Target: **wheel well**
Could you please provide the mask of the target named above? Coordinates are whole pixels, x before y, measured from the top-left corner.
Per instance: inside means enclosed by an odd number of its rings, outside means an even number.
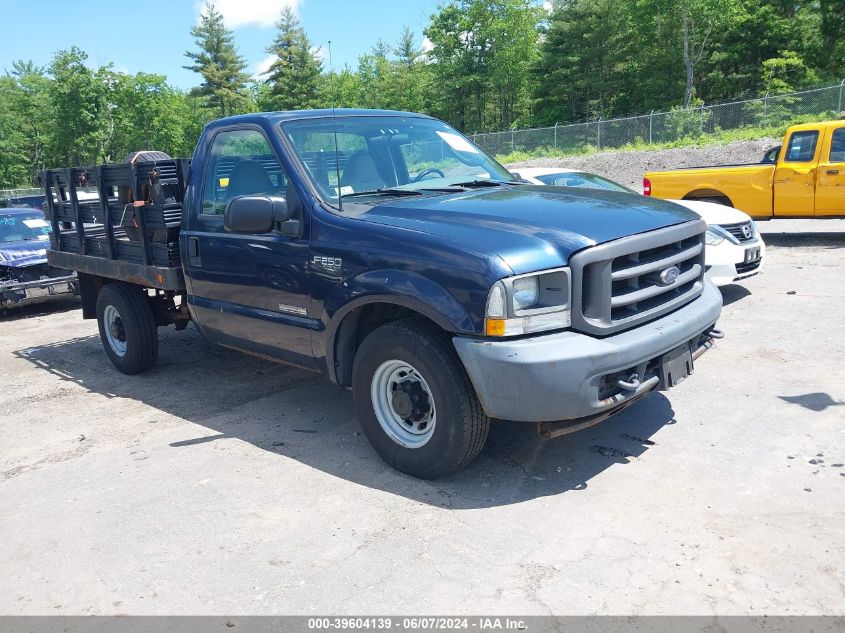
[[[353,310],[343,318],[334,340],[334,360],[336,381],[341,386],[349,386],[351,382],[352,368],[354,358],[358,348],[367,335],[380,326],[390,322],[412,318],[426,321],[442,330],[434,321],[410,308],[390,303],[370,303]]]
[[[720,191],[713,189],[700,189],[691,192],[684,196],[683,200],[693,200],[715,202],[732,207],[734,206],[730,198]]]

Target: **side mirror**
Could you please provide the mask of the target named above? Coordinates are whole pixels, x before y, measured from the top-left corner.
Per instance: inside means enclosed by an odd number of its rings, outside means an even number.
[[[252,234],[268,233],[274,229],[277,223],[287,222],[292,217],[285,198],[266,196],[243,196],[233,199],[228,203],[224,217],[224,226],[226,231],[235,233]]]

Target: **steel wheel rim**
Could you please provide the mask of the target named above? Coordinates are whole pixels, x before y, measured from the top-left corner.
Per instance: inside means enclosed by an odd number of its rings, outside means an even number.
[[[424,446],[432,438],[436,423],[436,409],[432,392],[422,375],[408,362],[397,360],[390,360],[381,364],[374,373],[371,384],[371,397],[374,413],[383,431],[396,443],[406,448],[415,449]]]
[[[126,354],[127,346],[124,325],[118,310],[112,304],[105,307],[103,318],[105,335],[110,347],[117,356],[122,357]]]

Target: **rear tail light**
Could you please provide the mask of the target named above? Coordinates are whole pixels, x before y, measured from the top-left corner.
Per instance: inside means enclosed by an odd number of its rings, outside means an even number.
[[[643,195],[648,196],[650,196],[652,192],[651,186],[651,182],[649,178],[644,177],[643,180]]]

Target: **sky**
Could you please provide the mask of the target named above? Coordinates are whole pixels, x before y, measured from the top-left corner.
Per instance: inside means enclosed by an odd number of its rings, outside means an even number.
[[[81,3],[64,0],[0,0],[0,74],[17,59],[32,60],[40,65],[47,65],[55,52],[75,45],[88,53],[91,67],[113,62],[115,70],[132,73],[141,71],[166,75],[170,84],[186,90],[200,83],[199,75],[182,68],[188,61],[183,53],[195,46],[189,29],[197,22],[202,3],[195,0],[87,0]],[[368,52],[380,37],[393,45],[406,24],[414,31],[422,48],[422,31],[439,4],[439,0],[217,0],[216,6],[235,33],[236,44],[252,75],[268,67],[266,48],[274,36],[273,23],[284,5],[293,7],[314,46],[321,48],[325,69],[329,68],[328,50],[330,41],[334,69],[340,70],[346,65],[355,68],[359,56]]]

